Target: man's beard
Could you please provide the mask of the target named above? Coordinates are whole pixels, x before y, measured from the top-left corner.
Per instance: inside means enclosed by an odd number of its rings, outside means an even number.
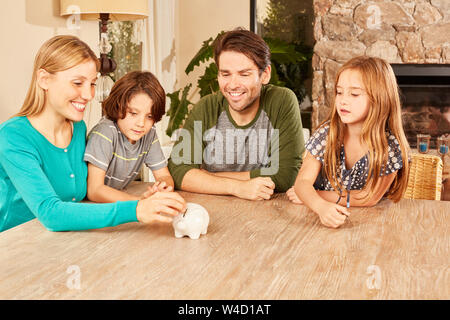
[[[241,109],[237,110],[236,109],[232,107],[232,103],[231,105],[229,101],[228,103],[230,107],[231,108],[235,111],[240,113],[243,112],[251,107],[259,97],[260,96],[258,96],[254,98],[251,102],[246,105]]]

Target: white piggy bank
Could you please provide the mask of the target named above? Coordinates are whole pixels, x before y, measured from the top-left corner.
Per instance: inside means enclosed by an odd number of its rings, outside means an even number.
[[[187,203],[187,209],[185,214],[181,213],[173,219],[173,223],[172,224],[174,228],[176,238],[180,238],[186,235],[193,239],[198,239],[200,236],[200,234],[206,234],[209,221],[209,216],[207,210],[202,206],[198,204],[194,203]]]

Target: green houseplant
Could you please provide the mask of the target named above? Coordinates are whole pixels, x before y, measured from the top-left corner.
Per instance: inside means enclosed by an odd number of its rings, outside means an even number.
[[[269,38],[264,38],[269,47],[271,52],[272,70],[270,83],[280,86],[285,86],[292,89],[295,92],[300,104],[305,95],[305,89],[303,85],[303,81],[306,76],[307,64],[312,55],[312,51],[308,48],[289,43],[279,39]],[[212,37],[204,41],[201,48],[192,59],[186,68],[184,73],[188,74],[203,63],[209,63],[204,72],[197,81],[197,86],[201,97],[218,91],[219,87],[217,79],[218,69],[213,59],[213,51],[215,40],[224,33],[220,32],[215,38]],[[175,130],[181,127],[190,110],[189,106],[194,104],[188,98],[189,91],[192,87],[192,82],[185,86],[185,87],[166,95],[170,98],[170,107],[166,114],[170,118],[166,132],[168,136],[172,136]]]

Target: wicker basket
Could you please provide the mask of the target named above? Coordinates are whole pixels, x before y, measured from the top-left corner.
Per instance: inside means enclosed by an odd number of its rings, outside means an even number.
[[[441,198],[442,182],[442,174],[443,166],[441,158],[438,156],[427,154],[419,154],[415,153],[411,155],[410,171],[408,178],[408,185],[404,197],[410,199],[417,199],[440,200]]]

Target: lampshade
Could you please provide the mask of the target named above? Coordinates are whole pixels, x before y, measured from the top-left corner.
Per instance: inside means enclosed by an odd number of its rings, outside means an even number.
[[[143,19],[148,16],[148,0],[134,0],[130,1],[118,0],[60,0],[60,15],[62,16],[71,15],[78,12],[81,15],[81,19],[86,20],[100,20],[100,13],[109,13],[109,19],[113,21],[125,21]],[[79,7],[79,12],[77,11]]]

